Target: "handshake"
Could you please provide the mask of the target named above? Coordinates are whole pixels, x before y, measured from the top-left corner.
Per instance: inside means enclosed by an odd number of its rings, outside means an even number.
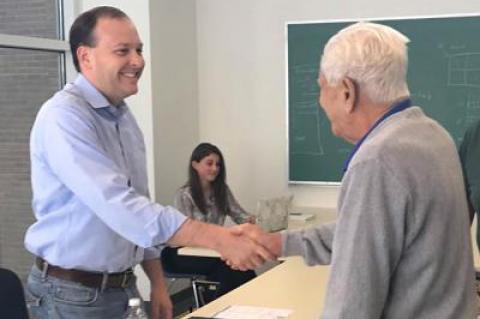
[[[265,233],[258,225],[247,223],[235,226],[226,229],[227,233],[221,246],[218,250],[222,258],[232,269],[245,271],[246,270],[253,269],[262,265],[268,260],[276,260],[281,254],[282,245],[280,233]]]
[[[170,246],[185,246],[202,247],[212,249],[220,253],[221,257],[232,269],[245,271],[260,266],[268,260],[275,260],[280,256],[282,248],[281,233],[265,233],[258,225],[247,223],[228,228],[218,225],[205,223],[188,218],[176,233],[171,237],[167,243]]]

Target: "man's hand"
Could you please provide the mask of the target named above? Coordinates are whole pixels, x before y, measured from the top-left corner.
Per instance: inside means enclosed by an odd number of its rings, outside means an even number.
[[[251,239],[245,234],[243,234],[234,227],[227,229],[224,239],[218,249],[222,257],[222,259],[226,261],[228,265],[234,269],[244,271],[249,269],[253,269],[262,265],[268,260],[275,260],[277,256],[269,252],[265,247]]]
[[[232,228],[233,232],[241,237],[243,235],[248,237],[269,251],[270,253],[278,258],[281,254],[282,246],[280,233],[269,233],[265,232],[257,225],[250,224],[246,223],[247,224],[238,225]]]
[[[142,262],[142,267],[150,280],[151,284],[151,292],[150,296],[151,304],[151,319],[173,319],[173,306],[169,296],[167,287],[165,283],[165,280],[162,267],[160,262],[157,258],[152,260],[146,260]]]
[[[169,295],[165,285],[157,285],[158,287],[152,285],[150,299],[151,297],[151,319],[173,319],[173,306]]]

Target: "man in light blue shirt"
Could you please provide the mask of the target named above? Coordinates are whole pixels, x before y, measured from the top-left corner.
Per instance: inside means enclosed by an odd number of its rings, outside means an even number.
[[[32,302],[31,310],[36,318],[66,317],[71,318],[118,318],[123,315],[129,298],[138,294],[131,268],[140,262],[152,284],[152,318],[172,318],[172,306],[166,290],[159,258],[159,244],[200,246],[215,249],[234,267],[244,269],[259,265],[263,260],[275,258],[268,251],[248,238],[235,234],[229,229],[197,222],[187,218],[173,208],[160,205],[149,200],[146,169],[145,147],[142,134],[123,99],[138,91],[137,84],[143,70],[142,44],[134,25],[122,11],[111,7],[98,7],[84,13],[77,18],[70,31],[70,43],[76,69],[80,72],[76,80],[57,93],[43,105],[32,128],[30,145],[33,198],[33,208],[37,221],[28,229],[25,240],[26,248],[37,257],[28,280],[27,293]]]

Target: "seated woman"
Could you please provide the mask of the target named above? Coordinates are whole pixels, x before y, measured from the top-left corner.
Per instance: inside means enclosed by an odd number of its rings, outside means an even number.
[[[217,147],[208,143],[201,143],[193,150],[189,164],[189,181],[176,192],[174,204],[178,210],[191,218],[205,222],[223,225],[227,215],[231,217],[236,223],[255,222],[255,217],[247,213],[236,201],[226,182],[226,171],[223,156]],[[218,296],[222,295],[255,277],[255,273],[251,271],[243,271],[233,270],[219,258],[188,256],[177,255],[178,248],[165,247],[162,252],[162,263],[165,270],[174,273],[188,273],[204,275],[208,280],[220,282]]]

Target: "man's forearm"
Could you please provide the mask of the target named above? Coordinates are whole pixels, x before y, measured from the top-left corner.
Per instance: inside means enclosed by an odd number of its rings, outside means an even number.
[[[203,247],[218,251],[222,250],[222,238],[227,235],[227,230],[223,227],[216,225],[199,222],[192,219],[187,219],[182,225],[168,241],[167,243],[171,246],[182,246]]]
[[[165,280],[163,271],[160,260],[158,259],[152,259],[150,260],[144,260],[141,264],[144,271],[148,278],[152,284],[152,286],[158,284],[164,284]]]
[[[150,295],[151,305],[151,319],[171,319],[173,316],[173,307],[168,291],[161,263],[159,259],[152,259],[150,260],[144,260],[142,263],[142,267],[144,270],[151,283],[151,291]]]

